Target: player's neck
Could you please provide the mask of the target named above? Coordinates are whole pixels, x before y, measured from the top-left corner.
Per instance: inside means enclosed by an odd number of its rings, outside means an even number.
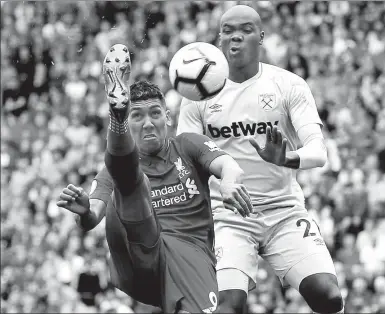
[[[241,83],[253,77],[258,73],[260,69],[259,62],[254,63],[256,64],[249,65],[241,68],[237,67],[232,68],[230,67],[229,79],[234,82],[239,83]]]
[[[155,150],[151,152],[148,152],[140,151],[140,154],[143,156],[148,156],[152,157],[157,156],[162,157],[165,153],[169,146],[169,142],[168,138],[166,138],[163,143],[164,144],[160,146],[159,149]]]

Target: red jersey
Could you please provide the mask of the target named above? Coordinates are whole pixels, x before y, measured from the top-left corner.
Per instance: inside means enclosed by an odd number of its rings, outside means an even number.
[[[183,133],[174,138],[168,139],[165,148],[155,156],[140,155],[140,167],[147,176],[151,184],[151,194],[152,204],[161,226],[163,233],[175,234],[180,238],[198,245],[214,259],[213,250],[214,239],[213,220],[211,211],[209,185],[209,167],[212,160],[226,153],[220,149],[207,136],[191,133]],[[105,166],[94,180],[90,198],[103,200],[107,205],[110,199],[113,188],[113,182]]]

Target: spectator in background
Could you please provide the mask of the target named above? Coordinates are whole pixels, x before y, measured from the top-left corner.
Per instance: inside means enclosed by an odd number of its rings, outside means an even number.
[[[1,281],[1,312],[148,312],[154,310],[135,302],[110,287],[105,255],[107,251],[103,226],[85,235],[77,230],[71,214],[58,210],[51,195],[58,195],[67,182],[77,182],[89,191],[92,179],[102,165],[108,112],[101,78],[101,61],[107,49],[114,43],[126,43],[133,55],[132,79],[150,79],[161,87],[170,107],[174,121],[170,134],[175,130],[179,112],[180,97],[172,88],[168,79],[168,65],[172,57],[181,46],[192,41],[217,42],[219,17],[237,1],[148,2],[112,1],[21,2],[1,1],[1,80],[2,102],[1,129],[1,248],[2,258]],[[346,299],[346,312],[385,312],[385,192],[385,28],[385,10],[382,2],[308,2],[260,1],[249,3],[259,11],[266,27],[263,61],[283,67],[302,76],[310,85],[323,121],[329,161],[325,168],[299,172],[299,179],[308,203],[335,261],[341,289]],[[310,312],[307,307],[293,290],[282,289],[270,269],[262,263],[258,275],[260,285],[249,294],[249,312]],[[88,259],[94,261],[92,279],[100,283],[87,288]]]

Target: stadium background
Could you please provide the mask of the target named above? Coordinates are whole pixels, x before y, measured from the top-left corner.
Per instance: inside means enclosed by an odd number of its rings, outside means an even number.
[[[196,41],[217,42],[220,15],[237,2],[101,2],[63,1],[9,2],[1,1],[1,77],[2,99],[1,132],[1,313],[30,312],[137,313],[151,311],[110,287],[106,259],[107,251],[103,225],[85,235],[76,227],[73,215],[57,207],[55,203],[61,190],[70,182],[89,190],[91,181],[103,163],[108,112],[101,75],[101,61],[111,44],[120,43],[128,45],[132,53],[134,79],[147,78],[158,84],[165,94],[176,124],[180,98],[169,86],[167,65],[174,53],[184,44]],[[329,162],[324,168],[299,173],[299,179],[307,198],[307,207],[319,222],[325,240],[333,256],[346,306],[346,313],[385,313],[385,92],[385,2],[259,2],[250,3],[260,12],[265,26],[264,61],[291,70],[306,79],[315,96],[319,112],[325,124],[324,132],[329,152]],[[310,311],[297,292],[292,289],[282,289],[272,271],[262,263],[258,275],[258,285],[248,299],[250,313],[302,313]]]

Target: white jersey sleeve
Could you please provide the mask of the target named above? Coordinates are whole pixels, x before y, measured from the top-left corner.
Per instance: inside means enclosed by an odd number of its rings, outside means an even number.
[[[187,132],[191,133],[204,134],[204,125],[202,114],[200,110],[199,106],[197,102],[193,101],[183,98],[181,103],[177,131],[177,135]]]
[[[309,124],[316,124],[323,125],[318,113],[314,98],[308,85],[303,79],[298,77],[293,83],[291,87],[287,104],[289,113],[291,120],[296,132],[302,127]]]
[[[304,146],[308,144],[308,143],[317,138],[322,140],[324,139],[320,125],[315,123],[311,123],[303,126],[297,132],[298,137],[303,147]]]
[[[303,147],[296,151],[300,158],[300,169],[309,169],[317,167],[323,167],[327,160],[327,150],[324,141],[320,125],[313,123],[312,124],[308,124],[300,128],[297,133],[301,143]]]

